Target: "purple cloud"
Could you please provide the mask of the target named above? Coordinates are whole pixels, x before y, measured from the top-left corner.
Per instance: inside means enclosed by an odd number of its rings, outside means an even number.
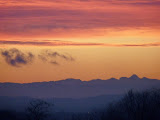
[[[1,50],[1,54],[5,59],[6,62],[10,65],[16,67],[20,67],[21,65],[25,65],[32,62],[32,61],[34,57],[35,56],[31,53],[30,52],[26,53],[23,52],[15,48],[11,48],[13,49],[5,50]]]

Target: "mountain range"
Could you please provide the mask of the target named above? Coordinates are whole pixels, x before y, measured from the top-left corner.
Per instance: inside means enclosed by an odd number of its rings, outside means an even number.
[[[82,98],[98,96],[105,95],[120,95],[126,92],[131,89],[140,90],[152,88],[160,88],[160,80],[154,79],[150,79],[145,77],[141,78],[140,78],[135,74],[130,77],[122,77],[118,79],[113,78],[106,80],[97,79],[88,81],[83,81],[79,79],[68,79],[57,81],[42,82],[26,83],[0,83],[0,96],[16,97],[20,97],[25,96],[35,98]]]

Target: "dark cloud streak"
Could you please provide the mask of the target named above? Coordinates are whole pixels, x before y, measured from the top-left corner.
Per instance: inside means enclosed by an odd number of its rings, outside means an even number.
[[[156,47],[160,46],[160,42],[146,43],[125,44],[118,44],[102,43],[95,43],[79,42],[66,41],[56,40],[49,40],[33,41],[12,41],[0,40],[0,45],[26,45],[41,46],[97,46],[112,47]],[[66,58],[66,56],[61,55],[57,53],[47,53],[49,57],[50,56],[60,56],[65,59],[67,60],[69,58]]]

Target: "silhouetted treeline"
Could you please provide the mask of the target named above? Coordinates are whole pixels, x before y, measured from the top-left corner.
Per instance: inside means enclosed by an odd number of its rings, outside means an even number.
[[[143,91],[139,91],[131,90],[126,93],[119,101],[111,103],[105,107],[101,109],[92,110],[92,111],[85,113],[76,113],[58,112],[54,112],[50,109],[48,108],[52,106],[48,103],[42,100],[31,101],[27,108],[25,112],[18,113],[14,111],[9,111],[3,110],[5,111],[0,111],[0,120],[50,120],[160,120],[160,89],[150,89]]]
[[[126,94],[124,96],[121,100],[116,103],[114,103],[110,104],[106,110],[103,114],[102,120],[160,120],[160,89],[151,89],[147,90],[140,92],[135,91],[131,90]]]

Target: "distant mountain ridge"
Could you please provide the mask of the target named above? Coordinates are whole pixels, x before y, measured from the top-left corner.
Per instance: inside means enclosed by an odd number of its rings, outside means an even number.
[[[92,97],[101,95],[105,95],[122,94],[130,89],[143,90],[143,89],[152,88],[160,88],[160,80],[154,79],[150,79],[145,77],[141,78],[140,78],[135,74],[128,78],[126,77],[122,77],[119,79],[111,78],[107,80],[105,80],[97,79],[89,81],[82,81],[79,79],[72,79],[72,78],[64,80],[56,81],[43,82],[25,83],[22,84],[18,83],[0,83],[0,96],[26,96],[31,97],[46,98],[50,98],[54,97],[59,98],[75,98]]]

